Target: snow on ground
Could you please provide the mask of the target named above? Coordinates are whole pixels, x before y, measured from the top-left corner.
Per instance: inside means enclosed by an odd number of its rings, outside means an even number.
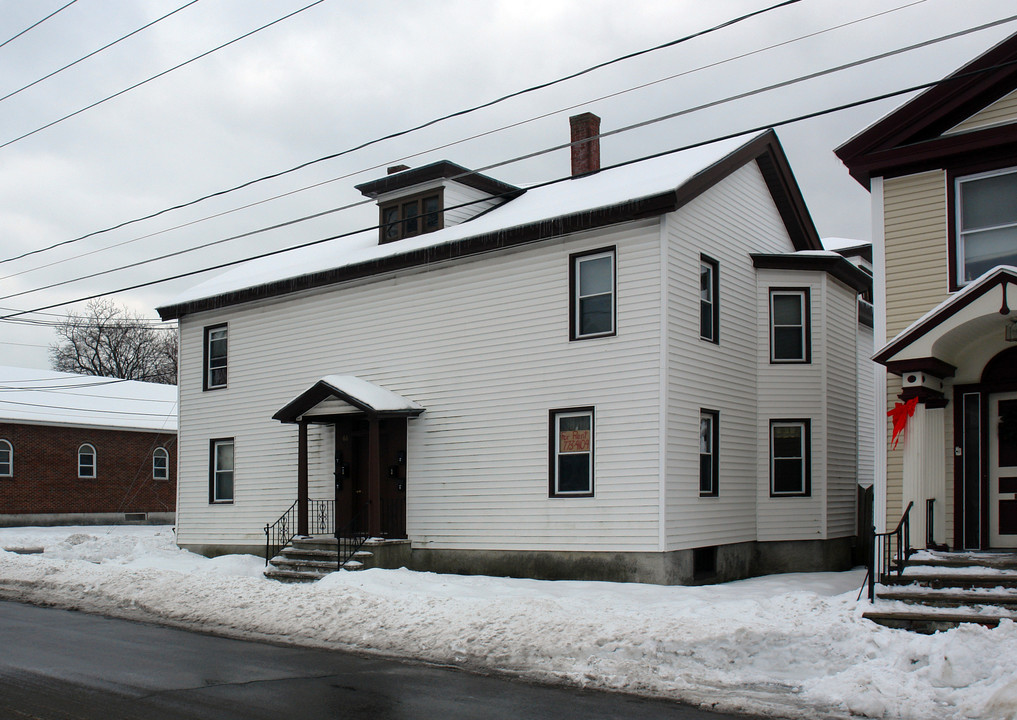
[[[1006,620],[994,631],[975,625],[927,636],[879,627],[860,617],[868,603],[855,601],[864,572],[788,574],[704,587],[680,587],[594,582],[556,582],[376,569],[337,573],[314,585],[284,585],[263,578],[264,559],[238,555],[206,559],[176,548],[171,527],[0,528],[0,548],[43,548],[39,555],[0,551],[0,598],[63,607],[239,637],[387,655],[524,678],[673,698],[729,712],[748,712],[799,718],[1017,718],[1017,624]]]

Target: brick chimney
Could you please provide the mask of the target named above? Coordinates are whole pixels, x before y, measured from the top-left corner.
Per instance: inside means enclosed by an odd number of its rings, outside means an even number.
[[[600,134],[600,118],[594,114],[588,112],[570,117],[571,139],[571,168],[572,178],[599,171],[600,167],[600,144],[598,135]],[[585,142],[577,142],[588,138],[593,138]]]
[[[402,164],[392,166],[387,167],[387,174],[390,175],[394,174],[410,169],[408,165]]]

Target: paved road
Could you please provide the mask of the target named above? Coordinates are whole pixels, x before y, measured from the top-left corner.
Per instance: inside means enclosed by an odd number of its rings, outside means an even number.
[[[616,718],[706,720],[736,719],[671,703],[612,694],[547,687],[426,666],[330,652],[226,639],[157,626],[8,602],[0,602],[0,719],[65,720],[176,720],[189,719],[242,720],[297,718],[301,720],[333,719],[411,720],[510,719],[554,720]]]

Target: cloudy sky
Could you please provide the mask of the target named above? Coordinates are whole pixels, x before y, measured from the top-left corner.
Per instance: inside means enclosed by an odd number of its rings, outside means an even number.
[[[199,204],[12,261],[15,256],[76,238],[295,166],[620,56],[655,46],[776,4],[779,0],[685,0],[613,2],[606,0],[444,0],[356,3],[326,0],[211,54],[211,50],[309,5],[312,0],[77,0],[26,33],[15,36],[67,4],[66,0],[0,0],[0,68],[0,319],[14,311],[48,309],[0,322],[0,364],[45,369],[54,331],[46,323],[84,307],[74,300],[374,224],[377,212],[365,205],[91,279],[74,279],[364,200],[353,188],[399,162],[415,166],[445,158],[473,168],[501,162],[568,141],[568,115],[587,110],[601,115],[606,132],[1017,15],[1013,0],[800,0],[719,31],[597,71]],[[601,155],[605,165],[759,126],[938,79],[1017,30],[1012,21],[857,67],[605,138]],[[869,239],[869,198],[834,157],[833,149],[905,100],[900,97],[777,128],[822,237]],[[560,150],[488,172],[521,187],[568,174],[568,151]],[[157,308],[207,274],[114,294],[114,299],[153,319]],[[181,7],[168,18],[41,82],[29,84]],[[149,82],[143,82],[205,53],[209,54]]]

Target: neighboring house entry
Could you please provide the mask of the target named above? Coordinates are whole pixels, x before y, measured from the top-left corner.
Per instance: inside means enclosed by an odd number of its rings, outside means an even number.
[[[298,424],[297,534],[308,535],[309,492],[308,425],[332,425],[334,429],[335,530],[366,532],[372,536],[394,539],[406,537],[405,471],[407,447],[407,419],[422,414],[424,408],[388,390],[354,376],[331,375],[322,378],[276,413],[272,419]]]
[[[990,542],[993,547],[1017,548],[1017,391],[990,395],[989,453],[990,457],[989,490],[989,524]]]

